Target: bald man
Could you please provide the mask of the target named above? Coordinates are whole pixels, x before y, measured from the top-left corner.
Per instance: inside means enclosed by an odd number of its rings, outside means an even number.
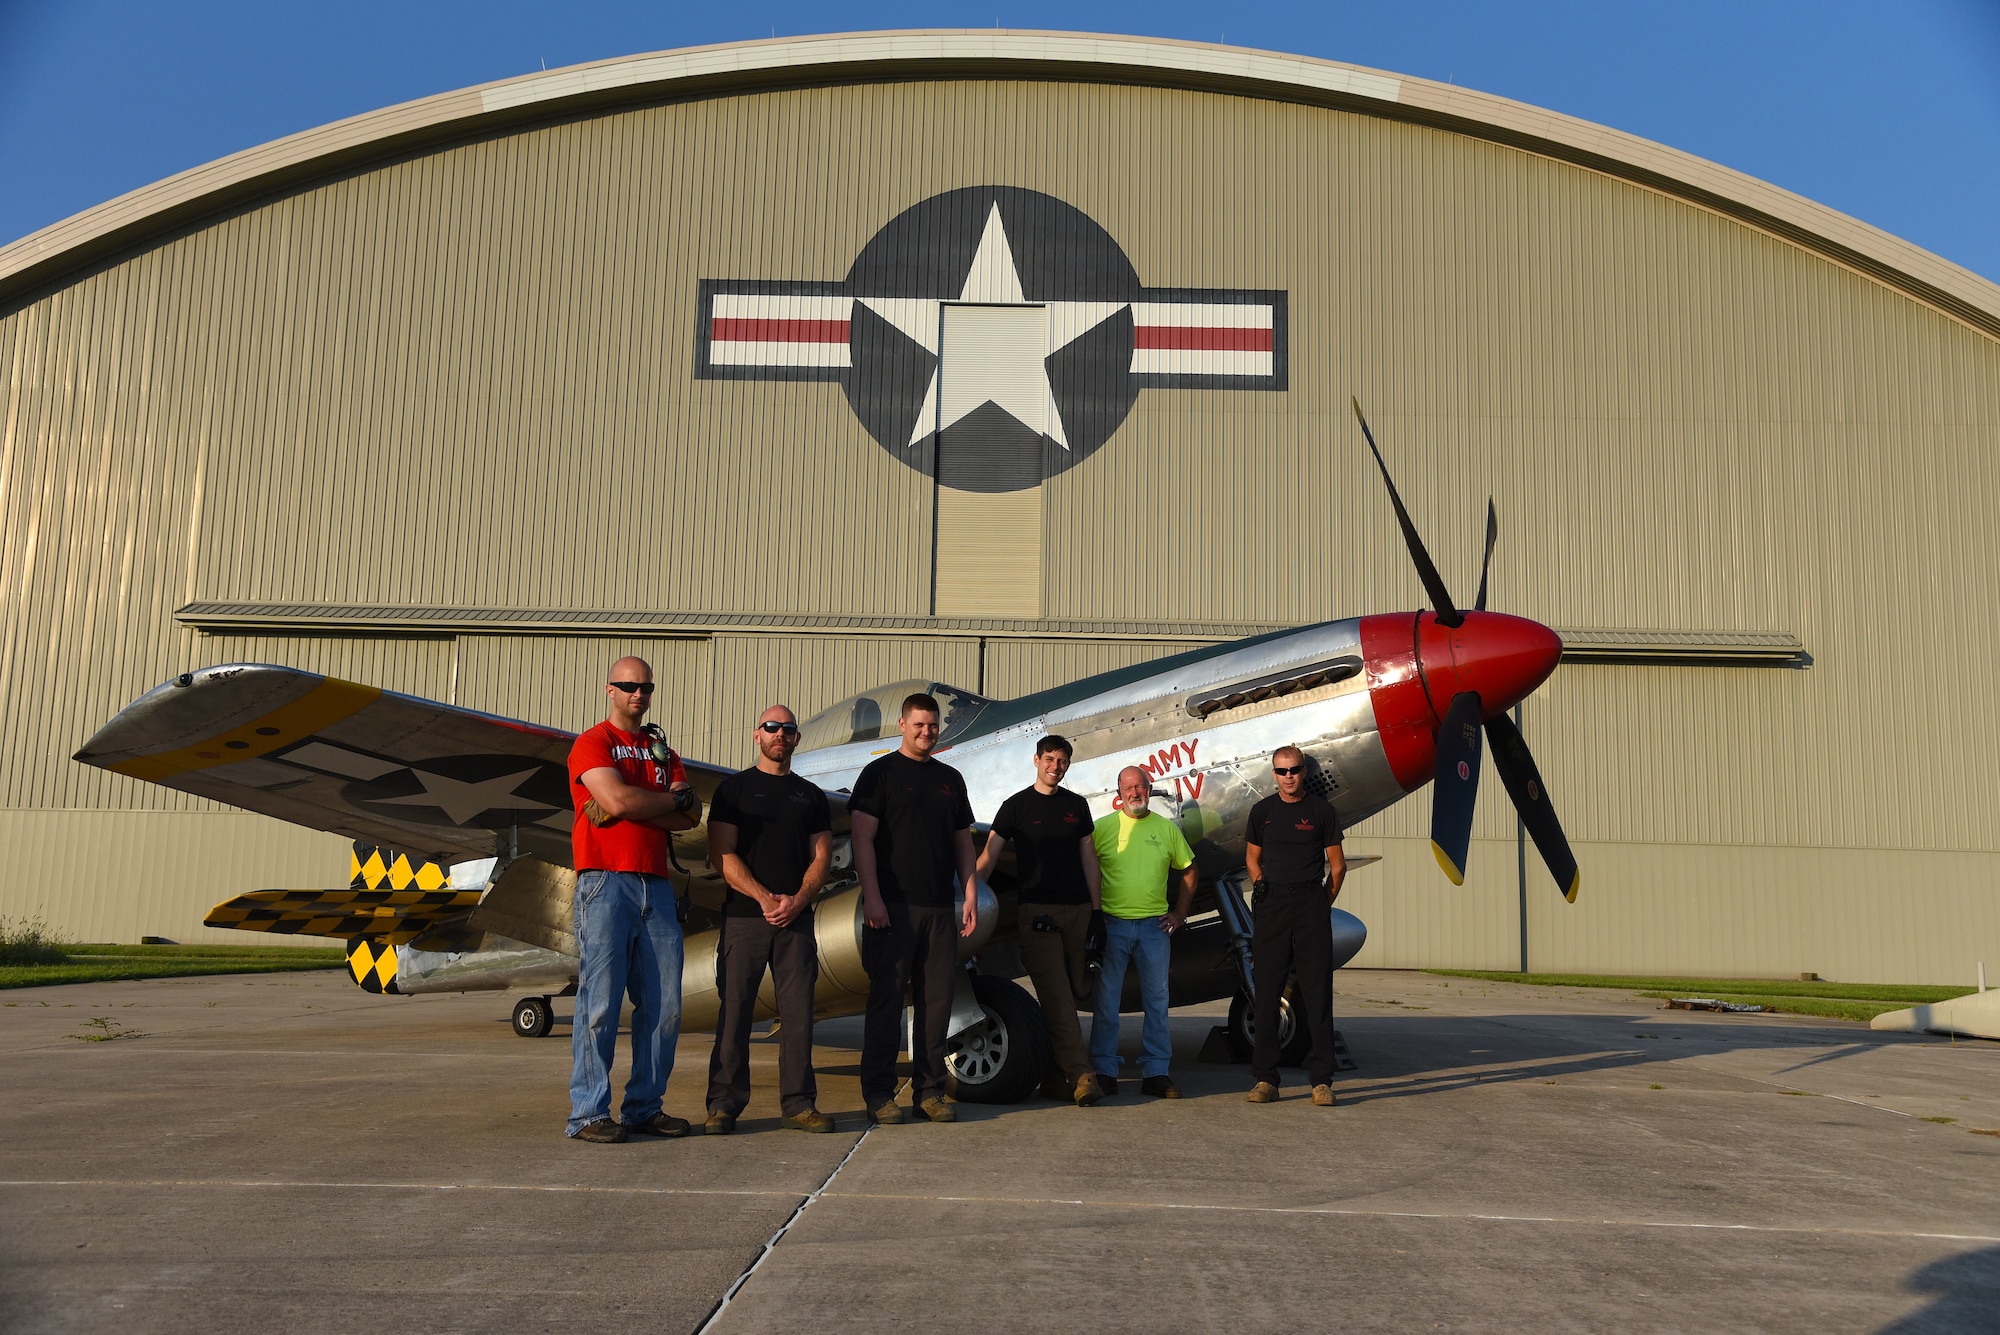
[[[1141,1092],[1154,1097],[1181,1098],[1182,1093],[1169,1074],[1171,1051],[1168,978],[1171,937],[1186,919],[1197,883],[1193,853],[1177,824],[1150,810],[1151,774],[1133,765],[1119,773],[1117,809],[1094,824],[1092,836],[1100,868],[1101,902],[1106,922],[1106,950],[1098,986],[1090,1044],[1091,1063],[1106,1094],[1118,1092],[1120,1008],[1127,966],[1137,966],[1143,1010]],[[1180,882],[1176,905],[1168,907],[1169,880]]]
[[[810,1133],[834,1132],[834,1119],[816,1109],[817,1086],[812,1064],[814,997],[818,966],[813,907],[832,862],[830,805],[824,789],[792,773],[791,759],[801,737],[795,715],[787,706],[773,705],[762,712],[751,737],[758,753],[757,764],[724,780],[715,792],[709,818],[708,852],[729,888],[719,943],[716,973],[720,1012],[709,1070],[707,1134],[731,1134],[751,1095],[749,1040],[758,998],[767,969],[772,979],[779,1022],[779,1103],[787,1125]]]
[[[653,670],[640,658],[625,656],[612,665],[605,688],[608,718],[575,739],[568,767],[574,808],[573,849],[577,878],[573,901],[574,932],[581,951],[572,1039],[573,1065],[568,1136],[590,1143],[621,1143],[633,1134],[680,1138],[690,1132],[689,1122],[663,1113],[662,1101],[679,1034],[683,945],[673,884],[670,832],[694,828],[700,809],[678,756],[644,722],[654,693]],[[629,995],[635,1008],[631,1024],[632,1062],[620,1117],[611,1116],[609,1069],[615,1054],[622,1000]]]

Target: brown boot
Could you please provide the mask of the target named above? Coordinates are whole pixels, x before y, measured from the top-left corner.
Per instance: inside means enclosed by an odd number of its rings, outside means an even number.
[[[919,1109],[929,1121],[936,1123],[948,1123],[957,1121],[956,1109],[942,1096],[933,1096],[923,1100]]]
[[[830,1133],[836,1130],[836,1123],[834,1118],[815,1109],[811,1108],[801,1113],[787,1116],[784,1120],[789,1127],[812,1133]]]
[[[1077,1107],[1090,1107],[1098,1103],[1104,1096],[1097,1076],[1093,1073],[1086,1073],[1078,1078],[1075,1084],[1073,1098]]]
[[[1280,1097],[1279,1087],[1269,1082],[1258,1082],[1246,1097],[1246,1101],[1252,1103],[1272,1103],[1278,1101]]]
[[[1330,1085],[1322,1083],[1316,1085],[1312,1088],[1311,1101],[1315,1106],[1335,1106],[1337,1102],[1336,1096]]]
[[[624,1143],[629,1138],[626,1129],[611,1118],[601,1118],[578,1129],[573,1138],[591,1143]]]
[[[1168,1075],[1145,1077],[1141,1083],[1141,1092],[1148,1096],[1171,1099],[1179,1099],[1183,1097],[1183,1093],[1177,1085]]]

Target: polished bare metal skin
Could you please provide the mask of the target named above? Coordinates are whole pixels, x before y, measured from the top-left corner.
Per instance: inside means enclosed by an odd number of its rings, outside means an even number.
[[[1031,776],[1034,744],[1047,732],[1062,733],[1076,748],[1067,786],[1086,798],[1098,817],[1113,809],[1118,771],[1131,764],[1155,770],[1155,806],[1180,823],[1198,853],[1204,886],[1242,869],[1244,823],[1251,806],[1275,790],[1269,757],[1281,744],[1299,745],[1309,757],[1345,825],[1352,825],[1404,796],[1382,752],[1363,668],[1357,620],[1348,619],[1270,637],[1158,672],[1101,687],[1088,678],[1062,692],[1068,698],[986,733],[950,744],[936,754],[965,774],[976,820],[983,826]],[[399,947],[399,991],[520,989],[534,980],[575,978],[574,958],[495,936],[492,949],[454,954],[422,949],[424,939]],[[827,1017],[859,1013],[865,1002],[868,978],[861,966],[859,892],[851,877],[843,808],[838,821],[834,881],[814,911],[821,966],[815,1011]],[[881,735],[798,751],[794,771],[839,795],[868,762],[896,747],[893,717],[903,695],[938,685],[915,680],[858,694],[807,721],[804,734],[813,741],[858,713]],[[1176,1005],[1226,996],[1234,986],[1229,970],[1214,967],[1226,948],[1210,922],[1196,921],[1177,947]],[[717,1005],[714,976],[719,932],[690,934],[683,983],[683,1026],[694,1031],[713,1026]],[[1197,714],[1189,710],[1244,682],[1283,687],[1286,672],[1351,659],[1351,671],[1341,680]],[[961,944],[961,959],[979,953],[1001,917],[1000,897],[982,885],[979,931]],[[1366,928],[1355,916],[1334,908],[1337,961],[1345,963],[1365,942]],[[697,902],[720,893],[720,876],[703,861],[692,864]],[[699,857],[706,849],[698,831],[682,837],[682,846]],[[1005,706],[956,691],[957,703]],[[775,1014],[772,996],[760,997],[759,1014]],[[574,880],[565,868],[547,871]]]

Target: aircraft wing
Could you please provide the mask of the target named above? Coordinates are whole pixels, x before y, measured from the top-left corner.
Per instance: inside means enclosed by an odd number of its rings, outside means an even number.
[[[563,867],[570,865],[572,816],[566,764],[573,734],[281,666],[234,663],[187,673],[148,692],[116,715],[74,755],[78,761],[305,826],[420,855],[445,864],[522,852]],[[689,780],[705,805],[728,769],[687,761]]]

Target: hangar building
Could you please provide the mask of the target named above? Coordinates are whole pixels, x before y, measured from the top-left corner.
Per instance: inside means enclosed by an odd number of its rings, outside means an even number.
[[[1427,794],[1364,823],[1349,846],[1386,855],[1344,899],[1373,929],[1362,964],[1515,968],[1522,886],[1533,967],[1958,983],[2000,957],[2000,838],[1990,811],[2000,760],[2000,663],[1988,639],[2000,490],[2000,288],[1913,246],[1769,185],[1623,133],[1464,89],[1308,58],[1157,40],[982,31],[801,38],[650,55],[522,77],[366,114],[186,171],[0,249],[0,913],[37,915],[79,939],[200,938],[207,906],[254,886],[339,884],[343,843],[71,762],[70,753],[127,700],[192,666],[272,661],[574,729],[600,717],[602,666],[625,650],[650,657],[666,684],[660,713],[684,752],[742,764],[756,707],[780,698],[807,714],[865,686],[917,676],[998,696],[1277,627],[1423,602],[1348,405],[1364,403],[1421,528],[1461,598],[1476,582],[1488,494],[1502,519],[1491,605],[1556,626],[1569,651],[1523,720],[1584,869],[1580,902],[1564,905],[1490,784],[1464,889],[1447,884],[1426,849]]]

